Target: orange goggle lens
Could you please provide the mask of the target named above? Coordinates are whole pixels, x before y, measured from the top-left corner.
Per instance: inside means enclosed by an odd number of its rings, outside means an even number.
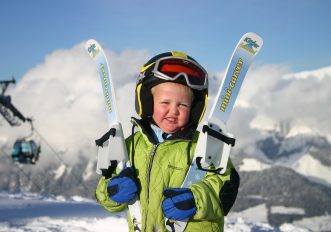
[[[170,79],[176,79],[182,74],[187,77],[186,78],[187,84],[190,86],[205,86],[207,82],[207,74],[205,70],[203,68],[187,59],[173,58],[165,58],[167,59],[162,59],[157,62],[156,65],[155,69],[159,72],[166,76]]]

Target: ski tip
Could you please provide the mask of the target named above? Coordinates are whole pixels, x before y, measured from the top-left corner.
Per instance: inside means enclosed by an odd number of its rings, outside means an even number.
[[[261,49],[263,45],[263,39],[257,34],[253,32],[249,32],[245,34],[244,34],[241,39],[238,45],[247,51],[254,56],[258,54],[258,53]]]
[[[86,42],[85,47],[89,55],[94,59],[95,59],[100,52],[101,51],[101,47],[97,41],[93,39],[90,39]]]

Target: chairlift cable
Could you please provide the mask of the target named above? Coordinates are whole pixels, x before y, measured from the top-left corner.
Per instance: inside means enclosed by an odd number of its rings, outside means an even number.
[[[44,136],[42,136],[40,132],[34,127],[34,133],[35,131],[38,135],[46,144],[50,149],[56,156],[65,167],[68,168],[69,166],[69,165],[65,163],[65,162],[58,153],[59,152],[56,152],[54,148],[48,143]],[[82,180],[82,178],[80,178],[75,174],[73,173],[75,172],[71,172],[71,173],[75,179],[76,179],[78,183],[82,184],[83,188],[88,192],[89,192],[89,188],[86,186]]]
[[[14,162],[16,167],[18,168],[23,175],[24,176],[27,178],[28,178],[28,173],[25,172],[21,166],[20,168],[20,165],[15,162]],[[38,190],[39,188],[39,192],[42,192],[42,190],[41,186],[32,180],[32,178],[30,178],[31,183],[37,187]],[[7,153],[8,155],[5,156],[9,159],[10,159],[11,163],[12,162],[11,155]],[[6,154],[6,153],[3,148],[1,148],[2,152],[2,153]]]
[[[46,190],[43,190],[41,186],[34,181],[33,182],[33,178],[28,179],[28,174],[30,173],[25,172],[23,169],[18,163],[14,162],[15,165],[20,171],[23,175],[24,176],[34,185],[36,186],[40,193],[44,192]],[[69,197],[71,196],[66,193],[63,194],[67,197]],[[10,155],[7,155],[9,156],[5,156],[12,161],[12,158],[11,160]],[[44,173],[47,173],[48,176],[48,172],[45,172],[45,170],[40,170]],[[40,165],[38,168],[40,169]]]
[[[19,164],[15,163],[15,165],[23,174],[27,179],[28,177],[28,172],[27,174]],[[32,184],[36,186],[39,190],[39,192],[42,192],[43,191],[40,185],[38,184],[34,181],[33,182],[33,178],[31,176],[30,180]]]

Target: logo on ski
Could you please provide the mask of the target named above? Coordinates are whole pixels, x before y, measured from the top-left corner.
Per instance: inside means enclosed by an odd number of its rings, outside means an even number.
[[[106,73],[104,64],[100,64],[103,80],[103,82],[105,93],[105,98],[107,106],[108,112],[111,112],[112,111],[111,102],[109,94],[108,80],[107,75]]]
[[[100,51],[101,50],[96,47],[96,44],[92,43],[94,44],[91,44],[88,48],[88,53],[92,56],[93,60],[99,53]]]
[[[246,50],[252,54],[254,55],[257,51],[260,46],[260,45],[257,44],[257,41],[255,41],[249,37],[246,37],[242,43],[241,42],[240,47]]]
[[[225,112],[231,97],[232,93],[232,91],[235,87],[237,82],[238,76],[239,75],[241,70],[244,63],[244,62],[240,57],[238,60],[230,81],[227,87],[224,88],[225,92],[225,94],[221,96],[222,100],[221,106],[220,107],[221,111]]]

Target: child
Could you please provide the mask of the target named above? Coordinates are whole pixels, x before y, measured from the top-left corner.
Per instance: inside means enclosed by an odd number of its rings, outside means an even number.
[[[226,172],[222,175],[207,171],[206,177],[201,181],[193,184],[187,188],[180,188],[192,161],[199,134],[196,129],[205,112],[207,100],[208,88],[207,72],[192,57],[180,52],[167,52],[155,56],[142,67],[136,87],[136,110],[141,119],[132,118],[133,124],[138,127],[138,131],[130,136],[126,141],[131,163],[133,167],[124,169],[117,175],[110,171],[103,173],[96,190],[96,198],[105,209],[111,212],[116,212],[127,209],[128,202],[138,196],[141,205],[142,217],[142,231],[150,232],[155,231],[166,231],[164,218],[179,220],[189,219],[185,231],[202,231],[206,232],[223,231],[224,218],[232,207],[237,195],[239,184],[239,176],[229,160]],[[134,231],[133,224],[129,222],[129,231]]]

